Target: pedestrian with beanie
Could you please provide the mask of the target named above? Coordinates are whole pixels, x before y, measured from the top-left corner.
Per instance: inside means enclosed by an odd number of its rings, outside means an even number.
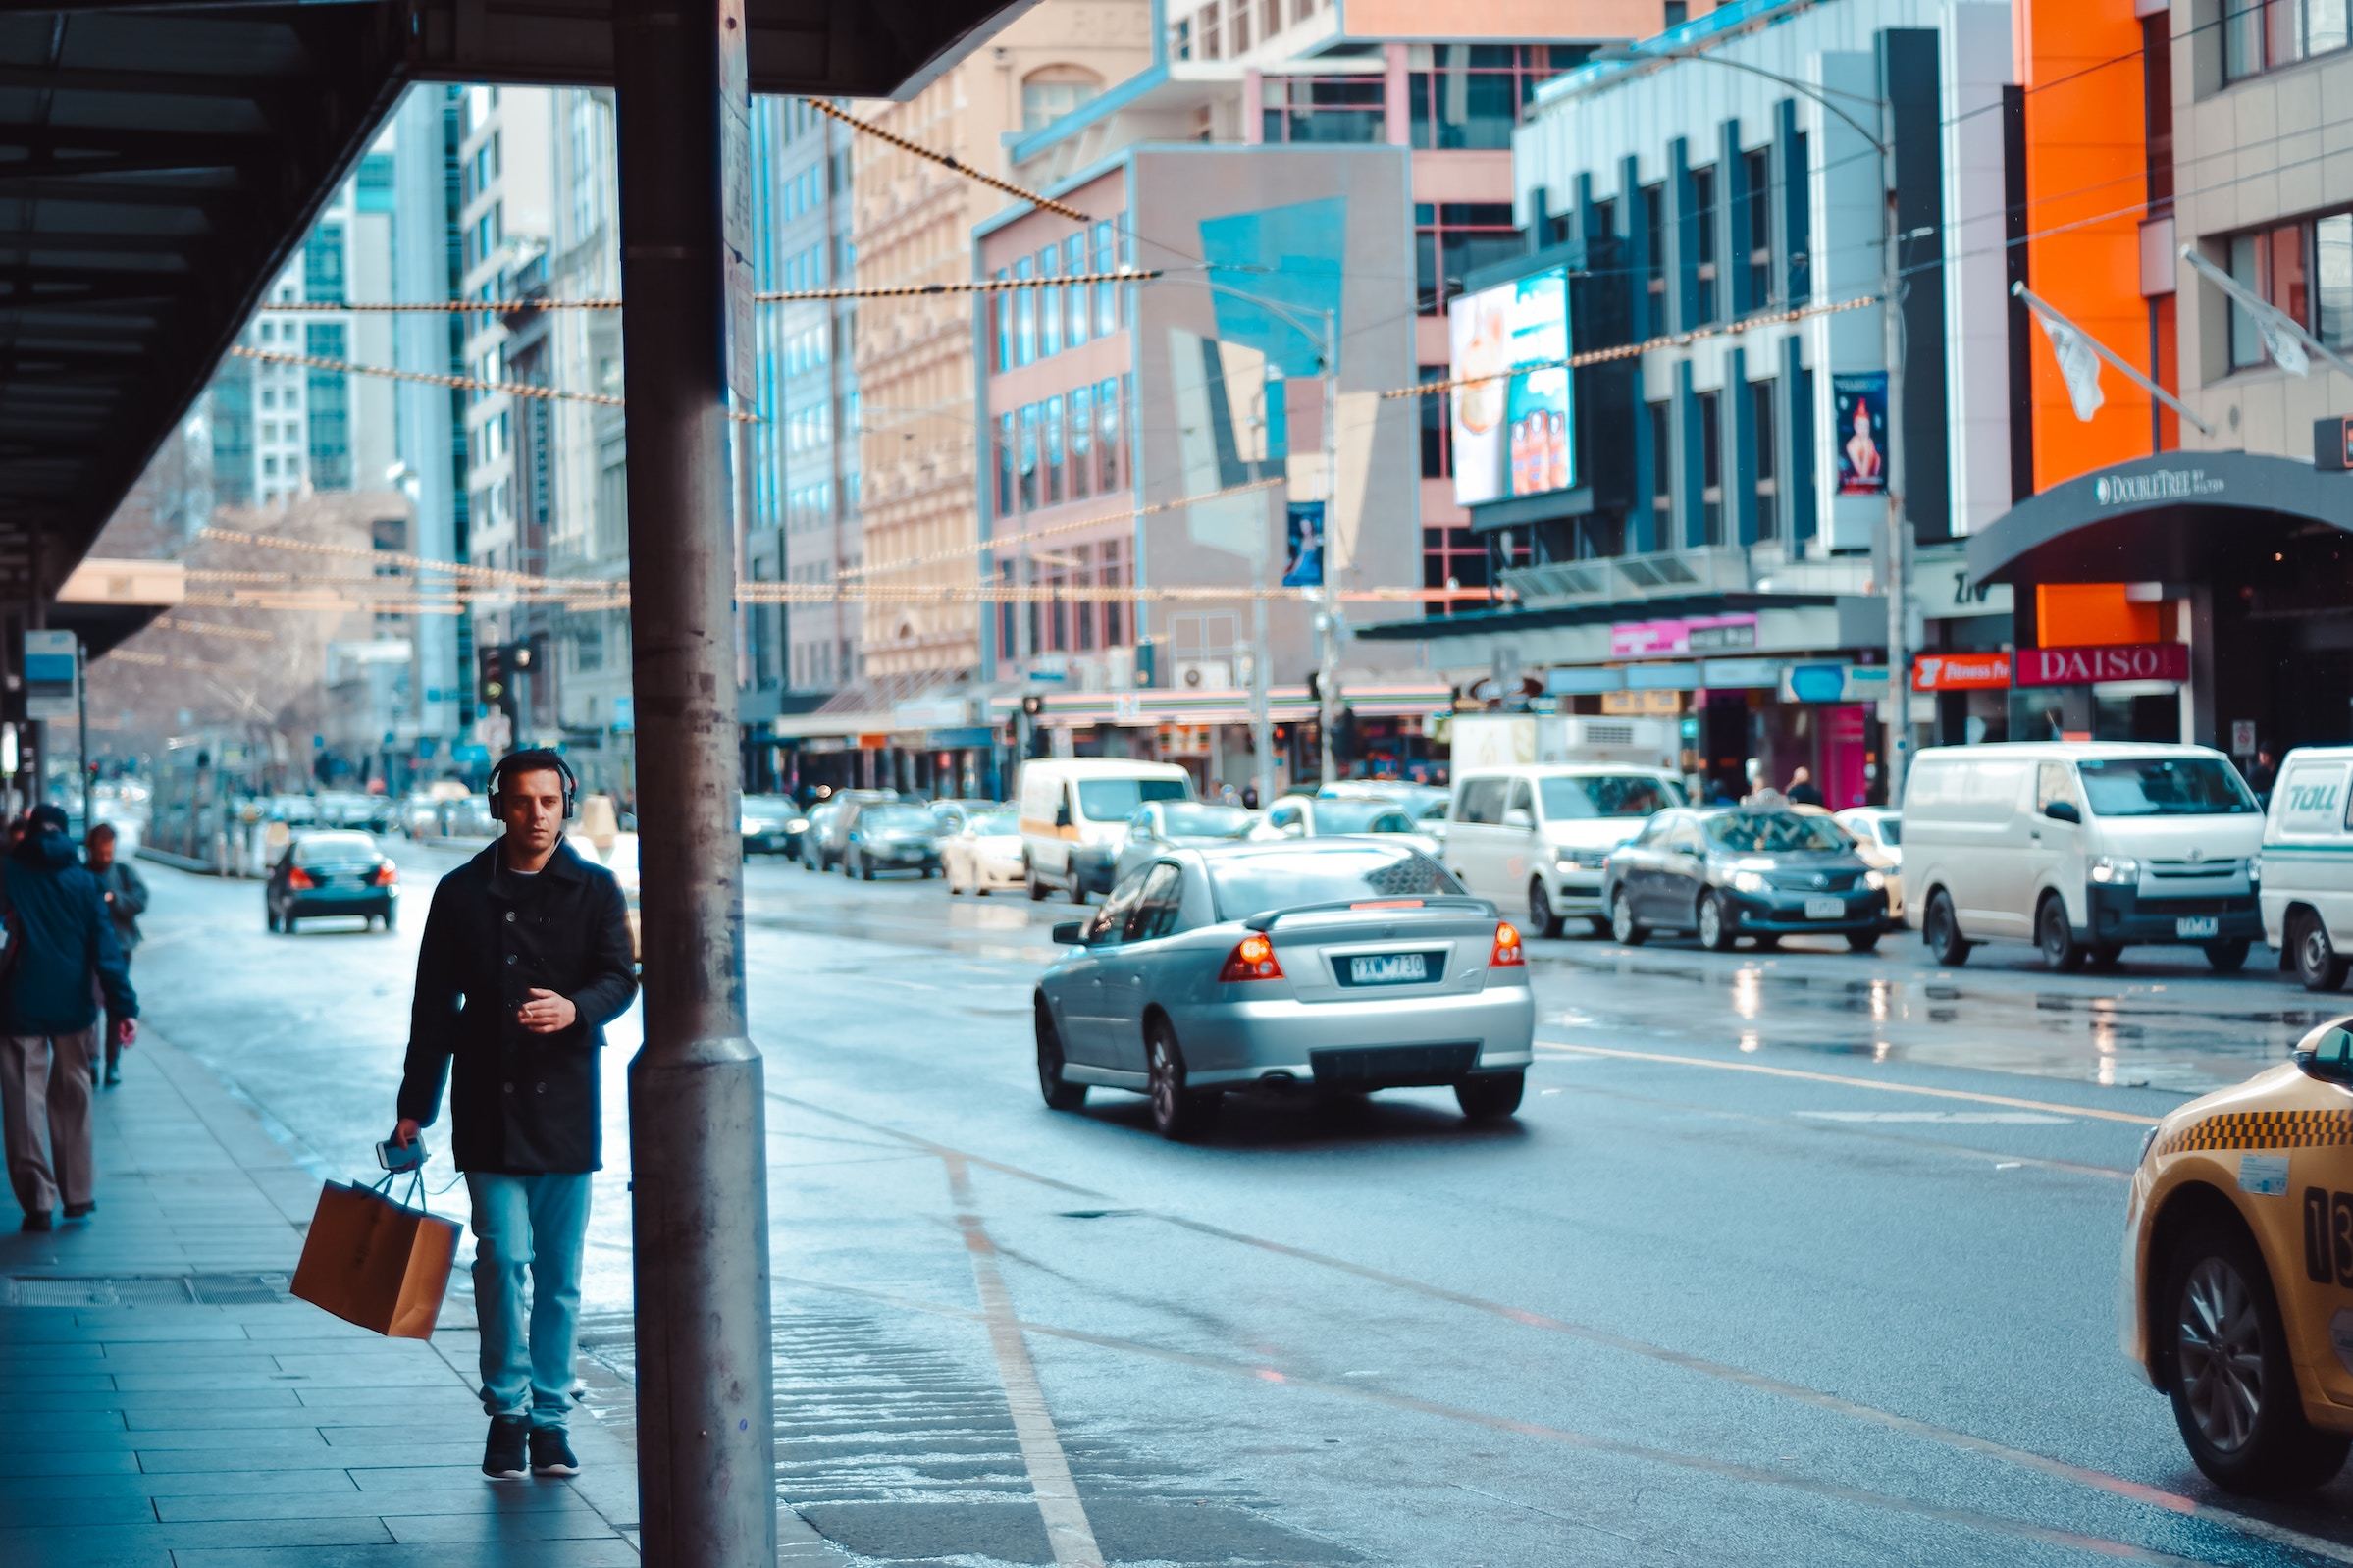
[[[452,1157],[467,1180],[477,1251],[473,1271],[481,1333],[481,1395],[491,1420],[482,1470],[495,1480],[578,1474],[567,1431],[592,1175],[601,1165],[600,1059],[604,1025],[627,1009],[637,990],[625,899],[611,872],[576,853],[562,835],[577,794],[574,776],[556,753],[532,748],[505,756],[491,776],[491,805],[503,834],[437,885],[421,941],[409,1042],[392,1142],[404,1147],[438,1117],[445,1079],[449,1086]]]
[[[45,803],[30,811],[26,831],[0,863],[0,913],[7,929],[4,986],[0,986],[0,1119],[10,1180],[29,1230],[51,1230],[60,1198],[68,1221],[88,1219],[95,1211],[91,1110],[92,1065],[98,1055],[99,1007],[119,1019],[120,1045],[134,1039],[137,1007],[125,957],[98,884],[77,857],[63,809]]]

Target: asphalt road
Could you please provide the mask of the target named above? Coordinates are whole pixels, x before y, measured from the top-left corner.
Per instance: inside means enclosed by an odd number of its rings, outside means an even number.
[[[1031,1073],[1028,990],[1067,904],[947,897],[938,882],[856,884],[762,861],[747,873],[752,1030],[766,1055],[781,1494],[853,1559],[875,1562],[1416,1564],[2353,1562],[2353,1478],[2297,1506],[2240,1503],[2207,1488],[2183,1455],[2167,1408],[2116,1350],[2115,1294],[2125,1176],[2147,1122],[2192,1093],[2246,1076],[2327,1013],[2257,959],[2236,978],[2137,951],[2111,976],[2046,976],[2025,949],[1982,949],[1964,970],[1934,969],[1916,945],[1721,956],[1659,940],[1637,951],[1582,939],[1533,945],[1541,1055],[1516,1124],[1469,1128],[1444,1091],[1398,1091],[1346,1113],[1243,1102],[1202,1146],[1164,1144],[1131,1098],[1102,1092],[1076,1117],[1044,1111]],[[264,934],[259,888],[150,869],[157,902],[135,973],[153,1026],[215,1065],[325,1174],[361,1167],[390,1123],[422,899],[454,855],[398,847],[412,905],[398,933]],[[634,1014],[607,1058],[607,1161],[592,1233],[588,1341],[622,1392],[597,1397],[626,1423],[629,1364],[625,1071]]]

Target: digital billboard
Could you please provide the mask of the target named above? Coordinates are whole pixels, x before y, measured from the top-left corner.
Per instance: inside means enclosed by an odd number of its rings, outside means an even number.
[[[1458,504],[1471,505],[1569,489],[1577,480],[1566,269],[1555,268],[1461,296],[1449,304],[1451,377],[1457,384],[1450,395],[1454,493]]]

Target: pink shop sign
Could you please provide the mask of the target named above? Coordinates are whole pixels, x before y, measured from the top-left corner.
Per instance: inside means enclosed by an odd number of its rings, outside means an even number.
[[[1752,649],[1756,646],[1757,615],[1750,613],[1621,623],[1611,626],[1611,655],[1615,657],[1640,657]]]

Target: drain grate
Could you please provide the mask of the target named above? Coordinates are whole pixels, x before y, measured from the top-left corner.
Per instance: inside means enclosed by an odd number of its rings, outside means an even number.
[[[217,1306],[266,1305],[288,1299],[286,1275],[211,1275],[78,1277],[35,1276],[0,1277],[0,1305],[26,1307],[130,1307],[204,1305]]]

